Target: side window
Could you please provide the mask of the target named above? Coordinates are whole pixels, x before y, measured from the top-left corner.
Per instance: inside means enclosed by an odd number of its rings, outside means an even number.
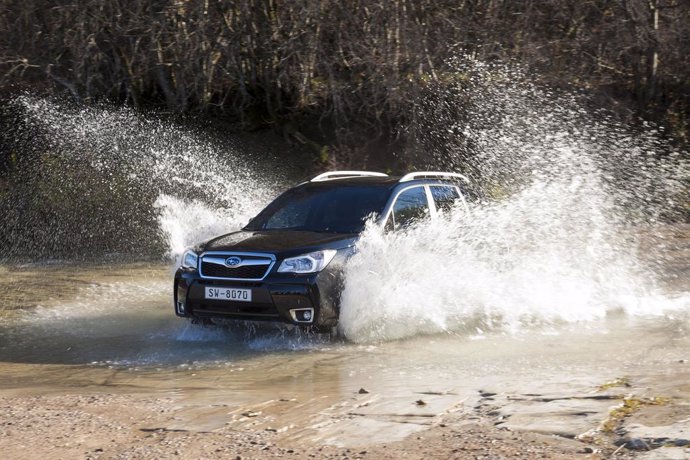
[[[450,211],[460,198],[460,196],[456,188],[452,186],[431,186],[430,188],[433,199],[437,210],[442,213],[446,213]]]
[[[404,228],[416,222],[429,216],[429,209],[426,194],[424,187],[413,187],[402,192],[396,199],[392,213],[392,221],[394,229]]]

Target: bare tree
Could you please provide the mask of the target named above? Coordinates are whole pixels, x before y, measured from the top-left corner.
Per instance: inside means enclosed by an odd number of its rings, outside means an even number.
[[[80,100],[114,99],[136,105],[162,105],[176,112],[202,111],[229,115],[248,126],[290,125],[294,134],[298,120],[318,120],[325,137],[336,137],[340,143],[354,145],[366,139],[397,139],[415,113],[414,97],[430,85],[442,85],[455,79],[452,57],[463,54],[487,61],[516,59],[535,71],[534,75],[548,85],[582,87],[616,101],[635,101],[640,114],[660,117],[687,134],[690,62],[690,2],[679,0],[462,0],[236,0],[228,3],[206,0],[0,0],[0,89],[6,92],[22,87],[51,91],[65,91]]]

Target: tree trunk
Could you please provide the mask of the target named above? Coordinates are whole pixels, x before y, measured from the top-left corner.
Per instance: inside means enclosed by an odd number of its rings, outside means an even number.
[[[645,89],[644,105],[647,106],[654,98],[656,90],[658,67],[659,62],[658,53],[659,10],[659,0],[649,0],[650,17],[649,20],[649,37],[646,56],[647,71]]]

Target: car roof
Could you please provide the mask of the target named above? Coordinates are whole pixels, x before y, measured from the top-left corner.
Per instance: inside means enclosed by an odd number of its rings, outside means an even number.
[[[313,184],[316,186],[325,186],[325,187],[337,185],[362,185],[364,184],[369,185],[392,186],[399,182],[400,176],[380,176],[382,177],[374,176],[352,176],[350,177],[340,177],[317,181],[308,181],[303,183]]]
[[[431,178],[427,177],[410,179],[403,182],[399,181],[403,176],[356,176],[352,177],[342,177],[316,181],[307,181],[298,185],[303,186],[307,185],[311,188],[327,188],[343,186],[354,186],[358,185],[377,186],[393,189],[399,186],[403,187],[420,184],[463,185],[461,181],[448,178]]]
[[[481,194],[471,186],[467,177],[457,173],[443,172],[421,172],[409,173],[402,176],[390,176],[378,172],[356,171],[333,171],[318,175],[310,180],[298,184],[295,188],[304,188],[312,190],[325,190],[346,187],[362,186],[385,189],[389,193],[394,193],[411,187],[425,185],[437,185],[458,187],[464,196],[471,199],[477,199]]]

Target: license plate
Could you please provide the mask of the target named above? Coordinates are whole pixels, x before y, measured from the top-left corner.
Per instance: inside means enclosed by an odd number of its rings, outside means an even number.
[[[252,302],[252,294],[251,289],[227,288],[205,287],[205,298],[209,299],[228,300],[233,301]]]

